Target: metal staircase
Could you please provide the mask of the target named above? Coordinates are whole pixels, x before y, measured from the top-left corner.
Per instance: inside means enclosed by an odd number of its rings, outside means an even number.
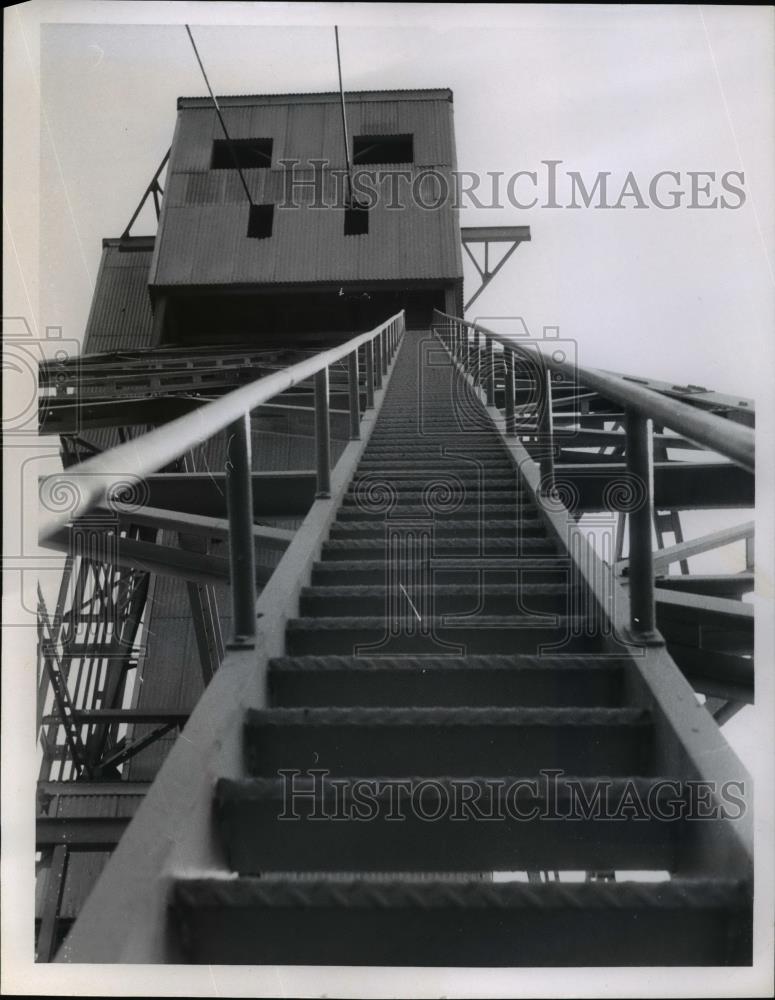
[[[145,478],[206,437],[229,427],[234,439],[227,479],[234,633],[226,654],[58,955],[60,961],[466,966],[722,965],[751,963],[752,826],[750,780],[671,656],[657,627],[651,546],[653,466],[646,446],[646,412],[692,449],[711,443],[750,475],[752,432],[606,373],[582,371],[584,387],[552,386],[551,365],[520,373],[518,351],[458,319],[438,315],[433,331],[404,332],[402,316],[341,346],[241,387],[147,435],[136,475]],[[314,377],[318,496],[259,597],[255,598],[256,568],[247,556],[254,529],[246,413]],[[624,448],[630,484],[644,484],[640,507],[616,493],[630,523],[626,576],[616,577],[588,545],[562,487],[562,453],[575,431],[583,446],[598,447],[605,433]],[[66,471],[83,485],[74,523],[92,506],[110,501],[110,481],[139,450],[126,445]],[[328,448],[329,367],[347,363],[351,441],[332,470]],[[50,518],[43,534],[55,538],[68,518]],[[519,387],[531,377],[540,391],[526,403]],[[554,439],[552,389],[561,414]]]
[[[574,787],[590,799],[604,787],[612,808],[628,786],[643,803],[682,778],[661,767],[653,713],[627,697],[622,660],[608,656],[599,635],[574,632],[568,620],[571,587],[583,586],[545,526],[471,387],[448,359],[430,355],[427,335],[405,337],[378,422],[301,601],[300,615],[286,625],[286,656],[269,662],[270,707],[247,712],[244,722],[245,777],[219,780],[214,794],[217,826],[229,867],[239,878],[177,878],[172,895],[173,920],[187,960],[209,963],[488,966],[611,964],[712,964],[745,961],[749,899],[745,878],[685,873],[663,882],[492,882],[470,877],[482,871],[583,870],[678,870],[692,830],[684,819],[523,819],[555,795],[567,812]],[[495,805],[502,818],[478,818],[472,803]],[[452,799],[462,788],[469,793],[469,813]],[[373,792],[366,820],[358,793]],[[553,771],[543,791],[540,774]]]

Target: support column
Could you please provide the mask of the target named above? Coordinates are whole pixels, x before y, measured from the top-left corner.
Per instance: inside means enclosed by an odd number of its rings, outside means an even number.
[[[250,415],[246,413],[243,418],[231,424],[228,429],[226,491],[229,522],[229,542],[231,589],[233,616],[233,644],[241,646],[254,643],[256,628],[255,603],[255,556],[254,551],[250,419]]]

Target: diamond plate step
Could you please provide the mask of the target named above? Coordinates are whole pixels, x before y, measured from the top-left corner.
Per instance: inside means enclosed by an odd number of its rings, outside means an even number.
[[[435,616],[443,614],[467,614],[480,613],[496,615],[543,612],[568,613],[569,607],[578,600],[578,586],[575,597],[566,583],[488,584],[481,586],[436,583],[431,586],[416,586],[402,589],[396,581],[391,587],[358,585],[350,586],[307,587],[302,590],[300,598],[300,614],[307,617],[356,616],[390,616],[408,608]]]
[[[406,538],[399,544],[398,538],[391,546],[391,554],[394,556],[413,541],[419,541],[420,527],[424,535],[427,531],[427,544],[433,555],[441,558],[469,556],[472,560],[484,555],[514,560],[519,556],[544,556],[557,552],[557,544],[550,539],[542,536],[528,536],[505,538],[489,537],[485,540],[469,537],[432,539],[430,529],[422,525],[408,525],[405,530],[414,534],[412,538]],[[323,559],[337,560],[377,559],[385,557],[386,543],[384,538],[349,538],[326,541],[322,547]],[[418,548],[415,544],[412,552]]]
[[[243,875],[295,871],[415,871],[419,872],[570,869],[669,870],[674,867],[677,847],[686,825],[675,790],[665,778],[564,778],[557,780],[534,776],[368,778],[361,776],[332,781],[319,774],[275,779],[219,780],[215,798],[217,824],[230,868]],[[621,822],[637,802],[644,805],[644,816],[637,824]]]
[[[613,956],[618,966],[746,965],[751,963],[750,889],[745,883],[730,879],[677,880],[654,884],[592,882],[577,884],[550,883],[535,885],[516,883],[339,880],[182,879],[175,882],[171,903],[182,951],[188,961],[209,964],[285,964],[402,966],[543,967],[610,966]]]
[[[628,708],[328,708],[278,708],[249,710],[245,720],[244,745],[247,770],[253,776],[276,777],[281,770],[321,768],[336,776],[362,775],[369,776],[437,775],[464,776],[499,773],[528,774],[556,768],[572,774],[622,776],[647,774],[651,758],[653,727],[648,711]]]
[[[540,706],[613,707],[622,704],[622,660],[595,657],[557,658],[503,655],[456,657],[451,656],[395,657],[311,656],[274,658],[269,665],[269,693],[273,706],[403,706],[407,707],[438,706]]]

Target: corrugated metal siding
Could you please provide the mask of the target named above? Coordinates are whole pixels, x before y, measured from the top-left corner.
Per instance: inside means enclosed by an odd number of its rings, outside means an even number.
[[[286,182],[281,160],[298,160],[297,172],[313,159],[324,159],[332,171],[344,171],[345,165],[338,95],[318,95],[314,100],[253,97],[252,103],[222,108],[232,138],[273,138],[272,170],[245,170],[244,175],[254,202],[276,204],[272,238],[258,241],[247,237],[248,206],[237,171],[210,170],[213,139],[223,137],[215,111],[206,104],[180,109],[172,152],[151,283],[158,286],[278,284],[356,281],[461,280],[462,272],[458,218],[450,196],[440,208],[423,209],[404,190],[405,209],[389,210],[384,199],[370,212],[368,237],[344,236],[342,208],[310,209],[311,193],[295,189],[300,208],[279,208],[284,199]],[[455,159],[452,104],[436,90],[423,99],[417,92],[385,99],[354,95],[346,99],[350,135],[411,133],[414,137],[414,164],[360,167],[367,172],[411,170],[413,179],[431,169],[447,178],[450,192]],[[324,198],[327,204],[340,204],[344,181],[324,172]],[[437,182],[427,178],[418,182],[421,199],[433,202]]]
[[[120,250],[117,241],[104,245],[101,265],[85,335],[83,353],[97,353],[125,349],[150,347],[152,333],[152,317],[148,286],[149,271],[152,254],[151,244],[144,250]]]

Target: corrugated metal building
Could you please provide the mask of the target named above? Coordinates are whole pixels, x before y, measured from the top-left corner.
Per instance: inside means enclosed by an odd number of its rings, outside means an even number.
[[[359,92],[346,96],[354,197],[369,209],[348,214],[347,165],[338,93],[228,97],[218,98],[232,145],[227,144],[217,115],[209,98],[180,98],[164,199],[149,280],[156,318],[157,342],[219,342],[245,339],[281,330],[285,336],[308,331],[343,331],[369,327],[404,307],[410,323],[425,324],[433,306],[454,310],[462,299],[462,263],[459,226],[451,174],[456,167],[451,90]],[[251,208],[234,162],[236,156],[254,204],[263,208],[259,227],[251,232]]]

